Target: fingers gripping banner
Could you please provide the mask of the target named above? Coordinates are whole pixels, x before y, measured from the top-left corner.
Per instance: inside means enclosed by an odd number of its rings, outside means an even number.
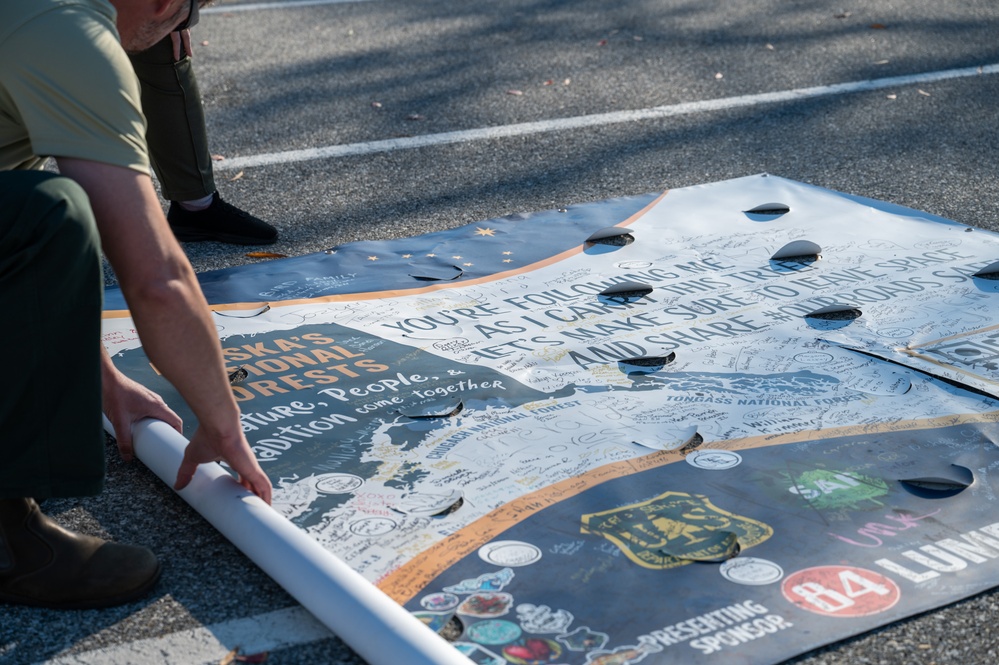
[[[999,461],[999,237],[918,212],[765,175],[481,223],[422,237],[339,246],[320,254],[204,274],[201,282],[213,308],[248,441],[275,488],[273,510],[479,664],[771,663],[991,588],[999,568],[999,527],[993,478]],[[119,369],[164,395],[193,432],[193,416],[147,360],[119,295],[110,291],[103,338]]]

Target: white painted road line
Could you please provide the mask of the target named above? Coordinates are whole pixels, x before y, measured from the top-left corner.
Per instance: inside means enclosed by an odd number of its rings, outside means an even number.
[[[250,617],[177,632],[162,637],[138,640],[106,648],[58,657],[34,665],[196,665],[204,663],[218,663],[233,649],[239,648],[241,654],[255,654],[308,643],[332,637],[331,632],[302,607],[294,607]]]
[[[237,157],[216,163],[214,167],[218,170],[231,170],[315,160],[372,154],[425,147],[511,137],[703,113],[707,112],[797,101],[814,98],[901,87],[959,78],[965,78],[999,73],[999,63],[985,66],[963,68],[805,88],[684,103],[638,110],[615,112],[410,137]]]
[[[240,4],[224,4],[211,6],[200,10],[199,14],[222,14],[234,12],[241,12],[274,9],[280,9],[313,6],[374,1],[372,0],[289,0],[285,2],[271,2]]]

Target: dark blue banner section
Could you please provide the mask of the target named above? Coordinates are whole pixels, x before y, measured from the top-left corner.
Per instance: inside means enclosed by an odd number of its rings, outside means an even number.
[[[307,299],[332,295],[423,288],[433,281],[468,280],[524,267],[579,246],[580,240],[604,228],[620,224],[653,202],[660,193],[612,199],[560,209],[512,216],[475,223],[456,229],[404,239],[358,242],[299,257],[264,262],[199,274],[199,280],[209,304]],[[105,294],[105,310],[127,309],[119,288],[108,288]],[[474,257],[467,256],[470,240],[474,240]]]
[[[650,663],[774,663],[829,642],[829,634],[854,633],[947,603],[955,588],[990,585],[999,573],[999,513],[989,470],[999,465],[996,426],[967,425],[928,430],[865,435],[723,453],[697,467],[680,461],[605,482],[517,522],[440,575],[406,606],[430,621],[460,623],[469,653],[480,654],[481,662],[601,664],[638,662],[645,653]],[[727,558],[738,547],[739,557]]]

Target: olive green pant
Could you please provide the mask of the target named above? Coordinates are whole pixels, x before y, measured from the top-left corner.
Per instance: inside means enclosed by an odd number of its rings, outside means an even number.
[[[0,311],[5,319],[0,329],[0,349],[4,355],[4,373],[0,415],[0,498],[90,496],[103,489],[105,456],[101,417],[100,336],[103,283],[99,236],[87,195],[72,179],[40,171],[4,171],[0,173]]]
[[[172,201],[188,201],[202,198],[216,191],[201,99],[190,56],[174,62],[172,41],[169,36],[151,48],[141,53],[129,56],[141,86],[141,105],[148,124],[146,137],[153,169],[159,181],[163,198]]]

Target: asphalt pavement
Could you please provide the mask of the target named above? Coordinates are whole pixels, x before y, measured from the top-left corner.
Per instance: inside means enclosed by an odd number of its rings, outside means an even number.
[[[210,243],[185,245],[198,272],[250,263],[247,250],[260,249],[296,256],[352,241],[417,235],[507,215],[676,188],[765,172],[819,186],[903,205],[999,232],[999,5],[993,0],[873,0],[842,4],[813,0],[491,0],[394,0],[285,2],[228,3],[204,11],[193,38],[220,191],[227,200],[277,225],[282,238],[271,248],[249,248]],[[296,603],[140,464],[122,464],[110,445],[108,487],[100,497],[47,502],[45,510],[72,528],[150,547],[163,559],[163,579],[147,600],[110,610],[61,612],[0,607],[0,663],[219,663],[237,646],[241,655],[267,651],[269,663],[363,664],[340,639],[311,623]],[[999,593],[990,592],[788,661],[804,665],[996,663],[999,658]]]

